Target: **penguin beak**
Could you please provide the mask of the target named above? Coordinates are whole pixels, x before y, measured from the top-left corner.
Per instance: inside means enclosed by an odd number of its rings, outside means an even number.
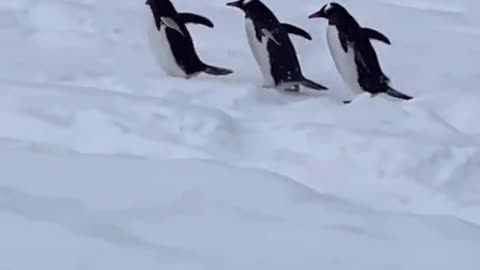
[[[239,1],[230,2],[226,4],[228,6],[240,8],[243,6],[243,0],[239,0]]]
[[[309,19],[320,18],[327,18],[327,15],[325,11],[325,8],[322,8],[321,10],[317,12],[312,14],[308,17]]]

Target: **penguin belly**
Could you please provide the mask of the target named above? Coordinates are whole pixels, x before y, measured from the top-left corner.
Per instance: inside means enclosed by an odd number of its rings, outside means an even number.
[[[339,33],[336,27],[329,25],[327,28],[327,42],[333,59],[336,67],[341,76],[345,82],[351,89],[355,94],[361,94],[365,92],[361,87],[359,83],[359,78],[357,68],[355,61],[355,57],[353,49],[349,45],[348,52],[345,52],[342,47],[339,36]]]
[[[247,34],[247,38],[251,49],[255,59],[260,69],[263,76],[264,82],[264,87],[272,87],[275,85],[275,81],[272,75],[272,71],[269,52],[267,48],[268,42],[268,38],[262,36],[261,41],[257,39],[255,27],[254,22],[250,19],[246,17],[245,25]]]
[[[166,74],[173,77],[188,78],[186,73],[178,64],[173,53],[172,49],[172,45],[169,41],[166,30],[166,26],[161,26],[159,31],[156,27],[154,23],[149,29],[148,34],[151,48],[157,61],[160,65]]]

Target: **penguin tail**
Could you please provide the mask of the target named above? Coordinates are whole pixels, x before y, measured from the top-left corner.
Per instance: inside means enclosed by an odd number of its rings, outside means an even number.
[[[386,94],[393,97],[405,100],[410,100],[414,98],[410,96],[409,96],[398,91],[390,87],[388,87],[386,91]]]
[[[202,71],[205,73],[210,75],[219,76],[223,76],[228,75],[233,73],[233,70],[225,68],[206,65],[204,70]]]
[[[299,83],[305,87],[320,91],[324,91],[329,89],[327,87],[315,82],[310,80],[306,78],[302,78],[304,79]]]

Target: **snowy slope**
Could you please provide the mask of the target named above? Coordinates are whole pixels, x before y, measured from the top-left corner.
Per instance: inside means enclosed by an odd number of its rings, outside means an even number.
[[[144,1],[48,0],[0,1],[0,138],[0,269],[19,270],[35,268],[46,269],[288,269],[373,270],[478,269],[480,244],[480,128],[478,121],[480,38],[479,4],[476,0],[342,1],[363,25],[382,31],[391,39],[392,46],[376,43],[382,65],[396,88],[417,98],[410,102],[399,102],[383,97],[372,99],[361,96],[347,107],[339,102],[349,95],[334,67],[325,42],[325,22],[306,18],[325,3],[317,1],[264,0],[282,20],[303,27],[315,38],[311,41],[292,37],[307,76],[331,88],[327,93],[288,94],[260,88],[262,81],[246,40],[242,14],[218,0],[175,0],[177,9],[207,15],[215,24],[215,29],[190,25],[200,56],[207,62],[235,69],[233,76],[218,78],[204,76],[188,81],[166,77],[152,57],[146,35],[151,16]]]
[[[357,205],[329,195],[322,195],[309,188],[297,184],[291,179],[263,171],[238,169],[212,161],[188,160],[128,160],[114,157],[56,156],[7,151],[8,157],[0,159],[1,163],[28,164],[31,177],[27,177],[23,167],[9,168],[3,173],[9,180],[9,187],[0,188],[3,228],[0,232],[2,240],[2,267],[6,269],[28,269],[34,266],[41,269],[291,269],[458,269],[477,269],[480,230],[476,225],[447,216],[391,213]],[[34,179],[41,174],[42,180]]]

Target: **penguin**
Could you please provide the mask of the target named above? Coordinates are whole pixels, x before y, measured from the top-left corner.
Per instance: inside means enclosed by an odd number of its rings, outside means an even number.
[[[263,76],[264,81],[263,88],[276,88],[289,91],[300,92],[300,85],[315,90],[327,90],[328,88],[304,77],[299,62],[295,49],[290,39],[289,34],[297,35],[308,40],[312,40],[311,36],[304,30],[296,26],[285,23],[281,23],[270,9],[259,0],[240,0],[227,3],[227,6],[238,8],[245,13],[245,24],[247,37],[251,50]]]
[[[213,66],[206,64],[200,59],[195,49],[194,42],[185,24],[197,24],[213,28],[214,24],[208,19],[202,16],[191,13],[178,13],[174,6],[170,0],[148,0],[144,3],[149,6],[153,15],[153,22],[149,30],[149,38],[152,49],[158,61],[165,72],[169,76],[187,79],[195,77],[201,73],[205,73],[210,75],[221,76],[232,74],[233,70],[225,68]]]
[[[413,98],[396,90],[390,86],[390,80],[383,72],[376,53],[370,41],[375,40],[391,45],[390,40],[383,34],[376,30],[368,28],[362,27],[348,11],[342,6],[336,2],[332,2],[323,6],[319,11],[310,15],[309,19],[320,18],[324,18],[328,20],[327,35],[327,41],[331,55],[338,70],[342,78],[355,94],[359,94],[367,92],[373,97],[381,93],[403,100],[409,100]],[[343,103],[350,103],[350,101],[346,101]]]

